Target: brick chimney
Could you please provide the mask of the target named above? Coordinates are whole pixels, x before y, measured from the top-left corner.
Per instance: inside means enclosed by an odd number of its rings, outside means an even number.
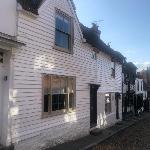
[[[91,28],[97,36],[99,38],[100,38],[101,32],[99,29],[99,27],[96,23],[92,23],[92,28]]]

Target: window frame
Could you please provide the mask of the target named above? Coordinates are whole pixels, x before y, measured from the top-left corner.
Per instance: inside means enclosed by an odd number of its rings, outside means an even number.
[[[107,115],[112,113],[112,97],[111,93],[105,93],[105,110],[105,114]],[[109,104],[107,103],[106,102],[106,97],[109,97],[110,99],[110,111],[108,112],[106,112],[106,104]],[[108,96],[106,96],[106,95],[110,95]]]
[[[46,74],[42,74],[42,118],[46,118],[55,116],[60,115],[61,115],[74,112],[76,111],[76,77],[74,76],[66,76],[62,75]],[[74,93],[73,107],[71,108],[69,108],[69,97],[67,100],[67,104],[66,109],[56,110],[57,111],[52,111],[52,82],[51,84],[52,80],[52,76],[55,77],[64,78],[62,77],[67,78],[67,81],[68,82],[68,79],[70,78],[74,80],[74,84],[73,87],[74,91],[73,95]],[[48,83],[50,88],[49,91],[50,89],[50,93],[51,95],[49,99],[48,97],[48,112],[44,112],[44,94],[45,96],[44,89],[44,81],[45,77],[48,77]],[[67,91],[69,93],[65,93],[68,94],[68,98],[70,93]],[[67,84],[67,88],[68,87],[68,83]]]
[[[111,77],[114,78],[115,78],[116,70],[116,62],[115,61],[111,61]],[[113,64],[113,69],[112,66],[112,62]]]
[[[140,90],[140,84],[138,79],[137,81],[137,92],[141,91]]]
[[[73,54],[73,50],[74,40],[74,21],[73,17],[72,17],[61,10],[57,8],[55,8],[55,28],[54,26],[55,30],[55,34],[53,35],[55,35],[54,42],[54,49],[57,50],[68,53]],[[70,23],[70,35],[69,42],[68,45],[69,43],[69,48],[67,49],[68,48],[64,48],[60,46],[56,45],[56,29],[57,31],[56,26],[56,16],[59,15],[63,17],[64,18],[65,18],[69,19]],[[60,32],[65,34],[65,33],[60,31]]]
[[[3,64],[4,60],[4,53],[2,52],[0,52],[0,64]]]

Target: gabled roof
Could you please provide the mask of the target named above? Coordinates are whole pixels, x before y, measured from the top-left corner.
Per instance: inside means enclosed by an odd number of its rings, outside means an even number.
[[[38,15],[38,10],[43,0],[17,0],[17,2],[21,5],[24,10],[29,11],[37,15]]]
[[[98,49],[98,50],[103,52],[109,55],[114,59],[117,61],[121,62],[122,64],[123,62],[125,59],[125,58],[120,52],[113,50],[110,46],[106,45],[94,31],[93,28],[89,28],[85,26],[82,24],[80,24],[81,29],[83,34],[83,36],[86,40],[86,42],[90,44],[94,47]]]

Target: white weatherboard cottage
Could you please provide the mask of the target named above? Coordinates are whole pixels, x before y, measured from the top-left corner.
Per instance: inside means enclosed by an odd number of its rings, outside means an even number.
[[[14,0],[11,6],[6,5],[4,0],[0,4],[6,6],[6,10],[12,8],[10,17],[5,17],[7,26],[0,25],[1,38],[0,39],[0,143],[6,146],[14,144],[16,150],[28,150],[33,149],[37,150],[43,147],[52,146],[69,140],[73,140],[88,134],[92,127],[96,127],[103,128],[113,124],[121,119],[122,115],[121,97],[122,87],[122,66],[120,61],[118,61],[118,53],[105,46],[101,48],[95,44],[90,43],[88,38],[83,34],[78,20],[75,13],[73,2],[70,0],[46,0],[35,3],[35,1],[19,0],[18,3]],[[9,20],[12,20],[13,24],[9,24]],[[109,52],[106,52],[102,49],[108,49]]]
[[[142,94],[143,96],[143,100],[146,100],[147,98],[147,92],[148,91],[144,90],[144,80],[139,78],[136,78],[135,84],[136,94],[139,95],[137,94]]]

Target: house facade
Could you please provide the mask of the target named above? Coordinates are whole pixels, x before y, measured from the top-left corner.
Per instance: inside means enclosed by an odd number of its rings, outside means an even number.
[[[130,115],[134,115],[135,113],[135,109],[136,105],[135,107],[136,95],[136,83],[135,85],[136,77],[137,74],[136,73],[137,68],[132,62],[125,62],[123,66],[123,85],[122,83],[123,89],[123,117],[125,118],[129,116]]]
[[[87,35],[88,34],[81,26],[75,12],[75,6],[71,0],[50,0],[34,2],[21,0],[17,2],[13,1],[12,6],[14,14],[12,18],[14,22],[13,29],[10,29],[11,32],[2,33],[0,43],[0,96],[1,100],[0,117],[0,143],[6,146],[13,144],[16,150],[34,149],[37,150],[44,147],[51,146],[88,135],[91,129],[96,127],[101,128],[107,127],[121,120],[122,116],[122,65],[124,57],[119,53],[113,50],[98,38],[95,44]],[[95,28],[92,28],[92,33],[95,35]],[[2,26],[0,32],[5,30]]]
[[[124,61],[125,58],[119,53],[110,48],[111,47],[107,45],[101,40],[100,36],[101,32],[98,30],[98,26],[95,24],[93,24],[92,28],[88,28],[82,25],[81,24],[82,33],[83,31],[83,36],[86,40],[87,44],[93,48],[95,52],[94,52],[96,56],[94,57],[96,61],[96,69],[97,79],[96,83],[100,86],[99,87],[97,91],[97,113],[96,111],[97,117],[94,126],[96,123],[97,128],[104,128],[109,126],[113,124],[122,119],[122,65]]]
[[[143,79],[141,78],[136,78],[135,84],[136,92],[137,95],[141,95],[143,98],[143,100],[146,100],[147,98],[147,91],[146,84],[145,84]]]

